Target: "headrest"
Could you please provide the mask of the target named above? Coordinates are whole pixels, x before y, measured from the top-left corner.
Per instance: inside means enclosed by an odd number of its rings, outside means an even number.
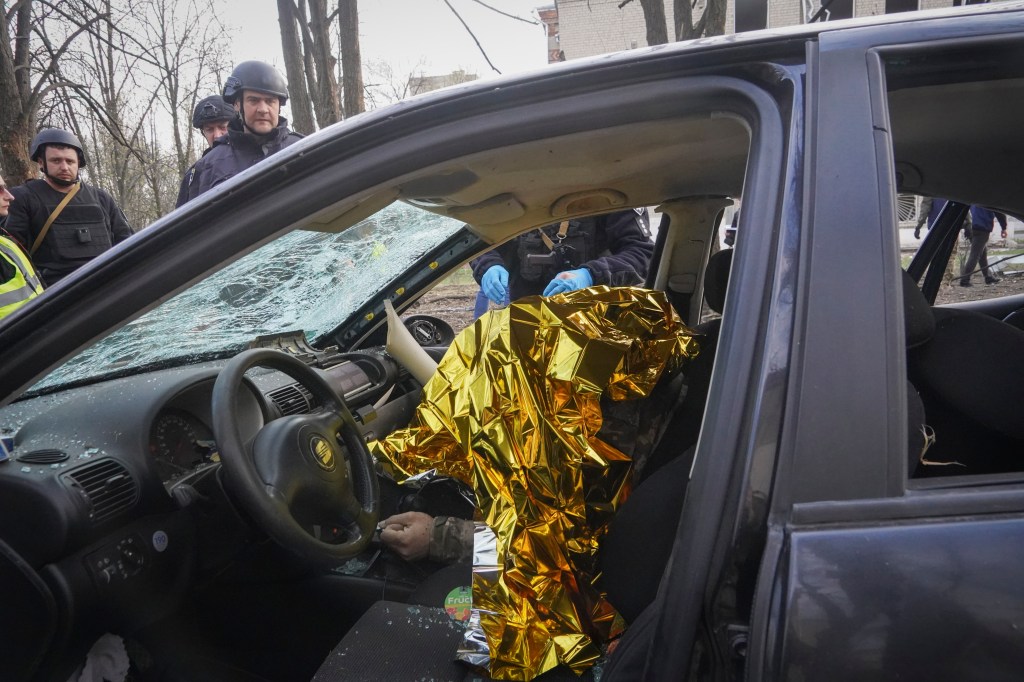
[[[716,312],[721,314],[723,309],[731,266],[733,249],[725,249],[717,252],[710,257],[705,269],[704,280],[704,297],[709,307]]]
[[[931,339],[935,331],[935,320],[931,307],[913,279],[906,271],[901,271],[902,277],[903,301],[906,331],[906,344],[909,349],[922,345]]]

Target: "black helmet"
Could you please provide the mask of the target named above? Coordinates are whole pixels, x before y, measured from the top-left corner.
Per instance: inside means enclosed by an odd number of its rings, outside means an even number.
[[[214,95],[205,98],[199,101],[194,110],[192,121],[193,128],[201,129],[204,124],[233,119],[236,113],[233,107],[229,104],[219,95]]]
[[[79,138],[70,132],[55,128],[46,128],[39,131],[37,135],[32,139],[30,146],[30,159],[37,162],[43,153],[43,148],[47,145],[60,145],[75,148],[78,154],[80,168],[85,168],[87,164],[83,146]]]
[[[246,61],[236,66],[231,75],[227,78],[223,91],[223,99],[228,103],[233,105],[242,91],[246,89],[278,96],[281,105],[286,105],[288,96],[287,84],[283,76],[273,67],[263,62],[257,61]]]

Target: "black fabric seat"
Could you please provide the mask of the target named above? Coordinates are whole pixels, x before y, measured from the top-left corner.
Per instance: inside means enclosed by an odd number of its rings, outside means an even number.
[[[1024,309],[1019,309],[1012,312],[1002,319],[1004,322],[1024,331]]]
[[[721,317],[692,326],[699,335],[700,354],[685,365],[686,397],[677,408],[661,439],[659,446],[652,455],[648,466],[641,476],[642,481],[695,444],[698,437],[706,405],[721,326]],[[723,312],[734,249],[726,249],[717,252],[709,258],[704,274],[704,297],[707,307],[719,315]]]
[[[908,342],[908,377],[920,394],[935,441],[927,453],[927,459],[934,462],[957,462],[961,465],[918,466],[915,474],[924,476],[992,473],[1021,470],[1024,462],[1024,421],[1018,417],[1024,394],[1024,331],[997,319],[968,310],[929,306],[912,279],[904,272],[904,289]]]

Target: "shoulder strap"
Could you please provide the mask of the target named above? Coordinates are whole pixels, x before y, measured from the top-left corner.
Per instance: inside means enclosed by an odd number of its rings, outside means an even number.
[[[553,251],[555,247],[555,242],[548,236],[543,227],[537,228],[543,242],[548,249]],[[557,234],[560,243],[564,239],[568,231],[569,225],[570,224],[568,220],[564,220],[560,224]]]
[[[34,255],[38,249],[50,228],[67,204],[72,200],[79,190],[81,186],[81,182],[79,182],[68,192],[60,203],[55,208],[48,218],[39,234],[33,243],[30,251],[30,255]]]

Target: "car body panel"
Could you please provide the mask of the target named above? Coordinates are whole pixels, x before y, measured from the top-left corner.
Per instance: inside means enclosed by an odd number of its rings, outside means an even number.
[[[1024,566],[1024,470],[984,477],[909,478],[906,338],[895,199],[898,190],[943,191],[958,179],[927,147],[951,132],[941,124],[911,130],[925,104],[913,58],[959,50],[1014,54],[1024,42],[1024,4],[1016,2],[716,38],[581,61],[530,74],[453,88],[355,118],[309,137],[168,216],[87,265],[0,324],[0,415],[28,426],[20,443],[37,447],[125,437],[115,457],[146,458],[150,423],[188,396],[205,405],[192,416],[209,419],[205,396],[221,360],[193,369],[168,369],[17,401],[22,392],[76,352],[257,248],[295,229],[341,233],[396,201],[469,224],[384,285],[323,338],[317,353],[334,359],[382,340],[385,299],[403,311],[452,268],[524,230],[551,222],[570,197],[624,197],[623,206],[691,202],[695,219],[676,226],[652,281],[680,296],[695,324],[705,266],[713,249],[721,206],[743,197],[711,383],[675,543],[653,610],[653,634],[642,645],[646,679],[1011,679],[1023,663],[1018,628],[1024,593],[1015,580]],[[63,527],[76,503],[62,499],[43,521],[63,539],[26,556],[58,597],[55,651],[78,653],[102,623],[100,574],[82,563],[124,537],[174,526],[175,542],[190,543],[192,494],[182,488],[111,532]],[[365,435],[384,436],[409,416],[419,387],[397,366],[374,372],[367,363],[370,393],[352,392]],[[997,183],[973,160],[962,192],[1024,213],[1017,175]],[[253,432],[275,413],[276,380],[254,380],[247,407]],[[62,473],[3,471],[10,490],[43,490]],[[222,508],[225,532],[240,545],[250,541],[245,520]],[[1014,103],[1022,91],[1019,64],[998,75]],[[185,555],[180,575],[160,574],[179,596],[193,569]],[[1004,313],[1021,300],[1015,296],[963,308]],[[151,466],[128,463],[127,470],[153,486]],[[964,137],[976,143],[998,140],[1002,127]],[[985,121],[999,127],[1014,116],[1004,110]],[[977,72],[992,82],[991,62],[979,58]],[[949,102],[962,92],[938,88],[936,101]],[[121,622],[136,626],[140,614],[126,606]],[[94,416],[111,420],[64,433]],[[1015,156],[1022,144],[1018,135],[1004,144]],[[10,533],[16,551],[31,533]],[[378,584],[364,580],[359,594],[371,594]],[[118,429],[115,412],[133,424]]]

